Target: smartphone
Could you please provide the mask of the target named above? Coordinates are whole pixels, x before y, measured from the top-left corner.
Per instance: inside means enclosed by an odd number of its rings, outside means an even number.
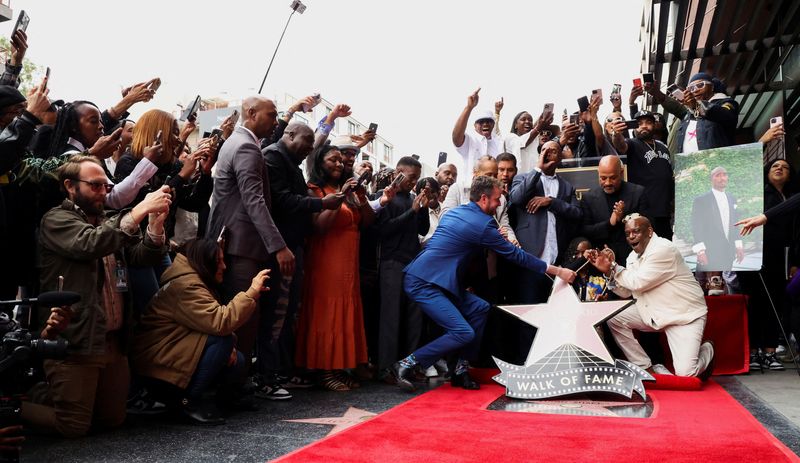
[[[639,78],[634,78],[633,81],[633,87],[641,87],[642,85],[642,80]]]
[[[12,39],[17,30],[27,31],[26,30],[30,22],[30,18],[27,13],[23,10],[21,10],[14,28],[11,35]]]
[[[626,125],[628,129],[637,129],[638,127],[638,121],[636,120],[626,120]]]
[[[579,116],[578,114],[574,114],[570,116],[569,117],[569,123],[572,124],[578,124],[579,122]]]
[[[226,239],[227,228],[224,224],[217,239],[217,243],[222,246],[222,244],[223,246]]]
[[[377,132],[378,124],[374,123],[370,123],[368,130],[369,131],[375,133]]]
[[[620,94],[621,92],[621,84],[617,83],[614,83],[612,89],[612,94]]]
[[[396,175],[391,184],[393,186],[398,186],[405,181],[405,175],[401,172]]]
[[[359,177],[356,185],[356,189],[360,189],[361,188],[365,185],[370,182],[372,178],[372,174],[369,170],[365,170]]]
[[[597,89],[592,90],[592,94],[593,98],[597,98],[602,100],[603,95],[602,93],[602,89],[599,88]]]
[[[577,100],[580,112],[584,112],[588,110],[589,106],[589,102],[588,97],[584,96]]]
[[[445,152],[439,152],[438,156],[437,167],[447,162],[447,153]]]
[[[543,111],[543,115],[545,119],[550,115],[553,114],[554,108],[554,103],[546,103],[544,106]]]
[[[654,81],[654,77],[653,73],[643,73],[642,76],[642,81],[645,83],[653,83]]]
[[[163,133],[162,129],[161,131],[160,129],[157,133],[153,143],[154,145],[160,143]]]
[[[51,72],[51,68],[48,66],[46,69],[45,76],[43,81],[42,90],[46,90],[48,85]]]
[[[667,87],[667,93],[673,98],[678,100],[682,100],[684,95],[683,94],[683,90],[680,89],[677,84],[673,84]]]
[[[200,94],[197,96],[191,105],[185,110],[180,119],[180,120],[184,121],[192,117],[196,113],[199,108],[201,100]]]
[[[155,78],[150,82],[149,89],[153,91],[157,91],[161,84],[161,79],[159,78]]]
[[[312,96],[313,102],[311,105],[305,104],[303,104],[302,109],[303,112],[310,112],[316,105],[320,103],[321,99],[321,97],[320,93],[314,93]]]
[[[233,113],[231,115],[231,119],[233,123],[234,127],[236,125],[239,119],[239,113],[238,109],[234,109]]]

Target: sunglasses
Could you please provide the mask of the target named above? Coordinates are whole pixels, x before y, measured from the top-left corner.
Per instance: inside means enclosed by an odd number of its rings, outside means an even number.
[[[608,118],[607,117],[606,122],[612,123],[610,122],[624,122],[624,118],[620,117],[615,117],[617,118]]]
[[[699,90],[703,89],[707,85],[711,85],[711,82],[707,81],[701,81],[696,81],[691,83],[687,86],[687,90],[691,91],[689,92],[694,92],[695,90]]]
[[[552,132],[548,130],[543,130],[540,132],[540,136],[542,137],[546,137],[548,138],[552,136]]]
[[[84,183],[88,184],[93,192],[98,192],[104,188],[106,193],[110,193],[115,185],[103,182],[93,182],[87,181],[80,179],[73,179],[73,180]]]

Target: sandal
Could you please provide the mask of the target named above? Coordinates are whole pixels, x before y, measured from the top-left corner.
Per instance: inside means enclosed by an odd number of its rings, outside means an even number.
[[[338,379],[345,384],[351,389],[355,389],[360,388],[360,383],[347,372],[344,370],[339,370],[335,373],[338,373]]]
[[[333,391],[348,391],[351,389],[346,383],[342,381],[338,373],[334,371],[329,370],[322,373],[319,378],[319,385],[324,388]]]

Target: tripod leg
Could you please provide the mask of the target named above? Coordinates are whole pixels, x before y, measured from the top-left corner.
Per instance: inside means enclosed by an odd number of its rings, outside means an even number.
[[[800,376],[800,364],[798,364],[798,360],[794,351],[792,347],[783,325],[776,307],[773,301],[770,293],[763,277],[762,273],[759,270],[758,274],[768,298],[770,304],[773,309],[774,315],[775,315],[782,334],[787,341],[787,348],[791,356],[797,372]]]

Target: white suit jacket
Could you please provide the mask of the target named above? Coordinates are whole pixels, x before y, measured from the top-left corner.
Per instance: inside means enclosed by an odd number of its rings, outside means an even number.
[[[615,278],[617,287],[614,291],[623,298],[631,295],[637,300],[636,306],[644,321],[656,329],[661,329],[669,325],[680,325],[687,324],[707,314],[707,308],[702,289],[685,263],[678,249],[668,240],[654,234],[641,256],[632,251],[627,258],[626,267],[617,266]]]

